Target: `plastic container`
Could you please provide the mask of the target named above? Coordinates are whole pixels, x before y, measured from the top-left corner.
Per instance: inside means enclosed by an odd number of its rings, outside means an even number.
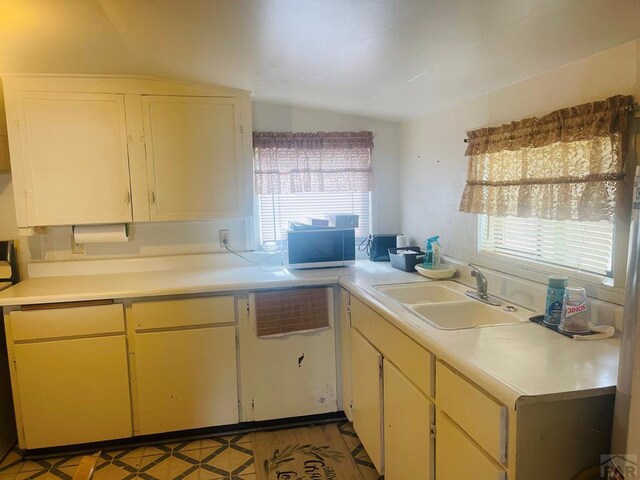
[[[407,272],[411,272],[415,271],[415,266],[421,263],[423,254],[419,247],[405,247],[403,248],[388,248],[389,254],[392,267]],[[412,253],[400,254],[401,251],[408,251]]]
[[[552,275],[548,277],[548,284],[546,301],[544,322],[549,325],[558,325],[560,322],[562,311],[564,297],[564,293],[568,283],[568,277],[564,276]]]
[[[587,299],[585,288],[567,287],[564,293],[564,300],[561,314],[561,318],[558,329],[569,333],[590,333],[589,316],[587,312],[586,297]]]
[[[434,242],[432,245],[433,250],[432,261],[432,270],[436,270],[440,269],[441,258],[440,253],[440,247],[438,242]]]

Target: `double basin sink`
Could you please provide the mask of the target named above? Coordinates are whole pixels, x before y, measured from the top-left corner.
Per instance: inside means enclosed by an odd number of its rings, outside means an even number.
[[[511,306],[492,306],[466,296],[466,288],[454,282],[446,281],[444,282],[426,282],[402,284],[379,285],[373,287],[387,297],[401,304],[427,322],[439,329],[452,330],[501,325],[516,324],[527,321],[529,311]]]

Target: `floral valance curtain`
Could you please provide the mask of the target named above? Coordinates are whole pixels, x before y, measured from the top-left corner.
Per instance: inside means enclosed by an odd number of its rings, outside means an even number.
[[[619,95],[601,101],[555,111],[540,118],[530,118],[497,127],[468,131],[468,166],[467,181],[461,200],[460,211],[500,216],[533,217],[548,219],[589,221],[613,220],[624,176],[624,157],[627,145],[629,109],[633,104],[633,97]]]
[[[253,132],[255,187],[257,194],[330,193],[359,192],[371,191],[372,185],[371,150],[373,146],[373,132],[294,133],[288,132]]]

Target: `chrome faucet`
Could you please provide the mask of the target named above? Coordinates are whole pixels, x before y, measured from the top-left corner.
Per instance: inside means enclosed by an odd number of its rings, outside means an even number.
[[[498,306],[502,304],[502,302],[494,297],[490,296],[488,293],[488,282],[486,278],[476,266],[468,262],[468,266],[471,267],[471,276],[476,278],[477,286],[477,290],[474,292],[469,290],[465,294],[470,297],[491,305]]]

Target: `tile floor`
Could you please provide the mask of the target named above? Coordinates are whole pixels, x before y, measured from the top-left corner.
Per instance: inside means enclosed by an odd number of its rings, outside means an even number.
[[[233,435],[215,436],[206,439],[142,447],[132,449],[102,452],[93,480],[131,480],[135,479],[150,480],[256,480],[250,433]],[[25,460],[19,449],[13,449],[0,464],[0,480],[25,480],[29,479],[48,480],[71,480],[81,456],[73,456],[36,460]],[[378,475],[358,438],[350,422],[339,422],[338,427],[344,440],[362,474],[364,480],[379,480]]]

